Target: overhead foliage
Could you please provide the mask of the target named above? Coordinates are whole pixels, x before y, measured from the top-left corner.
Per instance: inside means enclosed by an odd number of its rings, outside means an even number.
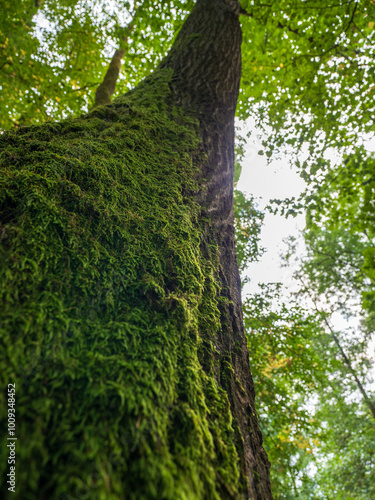
[[[49,119],[58,120],[70,116],[77,116],[93,106],[95,92],[102,80],[113,52],[121,45],[124,30],[134,14],[134,3],[123,0],[93,2],[89,0],[41,0],[37,3],[32,0],[2,0],[1,10],[6,14],[0,17],[0,86],[2,97],[0,101],[0,128],[7,129],[11,127],[43,122]],[[137,14],[131,36],[128,42],[117,94],[122,94],[148,75],[168,49],[175,34],[193,3],[189,1],[183,3],[170,0],[153,1],[145,0],[136,3]]]
[[[297,152],[306,140],[310,145],[310,155],[318,156],[322,149],[330,145],[350,146],[359,132],[371,132],[374,128],[374,71],[375,4],[371,1],[333,0],[329,2],[322,0],[278,0],[260,3],[249,0],[243,4],[250,16],[243,19],[244,44],[243,49],[243,81],[238,110],[241,117],[254,116],[259,126],[269,125],[275,130],[268,141],[268,154],[271,155],[273,149],[286,144],[292,145]]]
[[[275,133],[268,142],[268,154],[282,144],[291,144],[298,149],[306,140],[314,144],[311,152],[319,150],[323,145],[350,144],[358,131],[370,132],[373,128],[374,104],[374,26],[375,4],[371,1],[336,0],[329,3],[322,0],[271,0],[265,4],[247,0],[242,2],[243,48],[243,75],[238,110],[239,117],[255,116],[259,126],[272,125]],[[93,104],[95,91],[102,79],[115,49],[121,46],[124,29],[137,12],[134,26],[127,42],[126,55],[118,87],[118,95],[137,83],[152,70],[168,49],[175,34],[193,5],[193,1],[168,0],[131,2],[120,0],[108,3],[104,0],[93,3],[89,0],[41,0],[37,3],[31,0],[3,1],[4,16],[0,19],[0,42],[2,49],[0,64],[0,86],[5,98],[0,111],[2,129],[78,114]]]

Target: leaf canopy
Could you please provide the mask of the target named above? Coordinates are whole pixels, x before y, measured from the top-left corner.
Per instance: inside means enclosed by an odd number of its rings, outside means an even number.
[[[269,0],[266,4],[246,0],[242,2],[243,48],[243,74],[238,110],[239,118],[254,116],[261,127],[270,126],[275,130],[268,142],[268,154],[286,144],[292,144],[297,151],[306,140],[310,143],[311,153],[316,153],[329,145],[349,145],[359,132],[372,132],[374,124],[374,31],[375,7],[373,1],[331,0]],[[192,0],[168,0],[131,2],[124,0],[92,2],[88,0],[18,0],[14,1],[2,0],[4,15],[0,21],[0,85],[3,96],[0,107],[0,127],[4,129],[79,114],[92,106],[94,94],[103,77],[113,51],[121,45],[122,33],[136,13],[135,24],[127,44],[122,73],[117,88],[117,94],[123,93],[150,73],[167,51],[176,33],[194,4]]]

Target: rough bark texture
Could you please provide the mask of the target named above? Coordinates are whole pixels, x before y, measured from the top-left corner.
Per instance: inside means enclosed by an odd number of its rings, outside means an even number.
[[[256,415],[254,386],[249,367],[249,354],[243,324],[241,296],[241,285],[235,251],[233,200],[234,156],[234,119],[241,74],[241,45],[242,37],[239,19],[240,5],[236,0],[200,0],[181,30],[171,51],[161,66],[173,69],[172,89],[178,104],[199,118],[201,140],[208,160],[202,169],[202,188],[199,201],[204,211],[209,215],[212,225],[212,237],[220,249],[221,280],[223,293],[229,300],[226,305],[221,307],[222,329],[216,340],[220,363],[218,378],[227,391],[238,430],[236,445],[241,457],[242,472],[248,480],[248,498],[272,498],[269,479],[269,463],[262,445],[262,439]],[[223,378],[226,363],[233,367],[233,373],[229,381]]]

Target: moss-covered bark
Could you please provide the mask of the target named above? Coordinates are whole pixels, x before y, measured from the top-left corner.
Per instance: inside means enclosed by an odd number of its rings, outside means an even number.
[[[210,123],[207,106],[202,114],[179,86],[176,67],[178,50],[150,77],[131,93],[78,119],[21,130],[0,136],[1,154],[0,324],[2,348],[0,363],[3,384],[16,383],[16,494],[8,493],[6,481],[0,486],[4,497],[23,499],[81,499],[108,500],[270,498],[267,464],[254,411],[254,396],[243,333],[233,240],[232,200],[233,120],[238,75],[234,75],[230,108],[218,105]],[[222,1],[200,1],[189,22],[192,30],[197,19],[208,19],[198,9],[217,8],[216,26],[222,22],[219,32],[224,32],[226,19],[238,23],[238,15]],[[8,472],[6,443],[2,442],[1,453],[2,478]],[[176,43],[183,47],[183,36],[193,39],[188,23]],[[6,430],[6,405],[1,405],[2,428]],[[214,187],[221,188],[222,206]]]

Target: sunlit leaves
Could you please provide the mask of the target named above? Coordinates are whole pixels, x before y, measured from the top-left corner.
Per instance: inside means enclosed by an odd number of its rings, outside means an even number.
[[[4,49],[0,56],[0,89],[2,96],[0,107],[0,129],[41,122],[50,119],[56,120],[73,115],[78,115],[92,107],[96,89],[102,80],[114,51],[121,45],[122,31],[135,16],[135,24],[126,46],[126,55],[117,88],[117,96],[135,85],[150,72],[165,54],[175,34],[192,5],[192,1],[182,2],[170,0],[155,2],[144,0],[137,3],[120,0],[109,3],[105,1],[94,2],[90,0],[47,0],[40,2],[38,10],[32,0],[19,0],[4,4],[6,15],[0,18],[0,44]]]
[[[374,31],[368,21],[374,17],[375,5],[369,1],[356,2],[341,0],[337,2],[284,0],[278,0],[262,4],[250,1],[243,4],[250,16],[241,18],[245,41],[243,45],[243,82],[239,104],[239,113],[243,118],[250,114],[256,118],[260,127],[266,123],[273,127],[274,133],[269,142],[274,147],[289,144],[297,151],[304,142],[313,143],[312,156],[328,145],[349,146],[359,131],[369,132],[373,130],[374,101],[373,65],[374,55]]]

